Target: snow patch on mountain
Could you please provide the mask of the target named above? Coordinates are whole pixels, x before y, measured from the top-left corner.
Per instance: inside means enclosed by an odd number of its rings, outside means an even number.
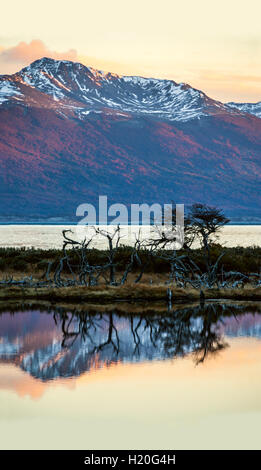
[[[0,82],[0,104],[4,102],[8,101],[12,98],[16,98],[21,94],[17,89],[14,84],[7,80],[2,80],[4,81]]]
[[[16,88],[16,86],[23,88],[24,97],[20,104],[30,102],[30,94],[32,90],[39,91],[49,97],[41,105],[50,106],[59,113],[64,113],[67,108],[68,113],[73,113],[80,119],[85,120],[90,113],[101,113],[110,114],[114,111],[139,116],[148,116],[171,121],[179,121],[184,122],[218,114],[231,114],[240,113],[245,105],[238,105],[231,103],[227,105],[210,98],[201,91],[183,83],[179,84],[172,80],[138,77],[140,76],[122,76],[97,70],[79,63],[44,58],[37,60],[27,67],[23,68],[20,72],[6,78],[2,76],[2,88],[6,91],[2,96],[2,102],[21,94]],[[39,102],[44,97],[39,96]],[[34,103],[37,98],[33,98]]]
[[[254,103],[237,103],[231,102],[226,104],[232,108],[237,109],[243,112],[257,116],[259,118],[261,118],[261,100],[260,102]]]

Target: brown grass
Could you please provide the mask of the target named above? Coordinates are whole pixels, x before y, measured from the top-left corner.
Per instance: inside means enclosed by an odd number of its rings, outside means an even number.
[[[116,287],[103,285],[94,287],[79,286],[75,287],[51,288],[24,288],[13,286],[5,286],[0,288],[0,300],[46,300],[51,302],[92,303],[100,303],[107,304],[119,301],[142,301],[149,302],[166,301],[167,286],[162,283],[154,284],[140,283],[136,285],[129,282],[123,286]],[[210,299],[257,300],[261,300],[261,287],[255,288],[249,286],[242,289],[208,289],[204,290],[205,298]],[[185,289],[172,287],[172,299],[174,304],[176,301],[183,302],[198,301],[200,296],[199,290],[188,288]]]

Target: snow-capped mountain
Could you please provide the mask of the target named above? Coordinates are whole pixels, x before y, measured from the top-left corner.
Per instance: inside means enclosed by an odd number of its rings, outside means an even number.
[[[243,112],[254,115],[260,118],[261,118],[261,100],[260,102],[254,103],[233,103],[235,102],[226,103],[232,108],[237,109]]]
[[[193,88],[186,84],[179,84],[171,80],[165,80],[132,76],[121,76],[114,74],[101,72],[78,63],[43,58],[34,62],[20,72],[11,76],[4,76],[0,81],[0,99],[2,103],[13,101],[22,104],[34,104],[36,98],[32,92],[36,90],[52,98],[52,102],[42,101],[43,106],[57,107],[61,113],[74,112],[81,120],[90,113],[132,113],[138,115],[153,116],[175,121],[185,121],[222,112],[232,112],[229,107],[208,97],[202,92]]]
[[[127,77],[101,72],[78,63],[42,58],[14,75],[4,75],[0,77],[0,216],[5,217],[60,217],[64,220],[73,220],[77,206],[82,203],[97,204],[98,196],[106,193],[110,202],[133,203],[163,203],[175,200],[185,204],[200,202],[220,206],[225,210],[228,216],[260,217],[261,190],[261,118],[230,105],[221,103],[210,98],[201,91],[173,81],[138,77]]]

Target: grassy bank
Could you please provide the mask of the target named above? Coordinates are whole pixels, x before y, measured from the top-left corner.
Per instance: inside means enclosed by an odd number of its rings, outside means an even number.
[[[54,288],[24,288],[13,286],[5,286],[0,289],[0,301],[9,300],[44,300],[53,302],[90,303],[109,303],[123,301],[132,302],[143,301],[148,302],[167,301],[167,288],[165,284],[151,285],[142,283],[137,285],[126,285],[118,287],[110,286],[105,286],[87,287],[83,286]],[[230,289],[205,289],[204,294],[206,299],[222,299],[245,300],[261,301],[261,287],[254,288],[249,285],[244,288]],[[200,294],[199,290],[190,288],[185,289],[172,287],[172,302],[187,302],[200,300]]]
[[[162,257],[149,257],[147,250],[141,250],[139,256],[146,267],[141,282],[135,284],[139,267],[134,264],[124,285],[116,286],[108,285],[103,278],[99,279],[99,284],[93,287],[87,287],[82,285],[67,287],[47,287],[35,288],[12,286],[7,284],[0,286],[0,301],[12,300],[42,300],[51,302],[91,303],[97,303],[108,304],[116,302],[132,302],[141,301],[150,303],[155,302],[167,301],[167,281],[171,264]],[[50,261],[53,263],[49,274],[55,271],[62,256],[62,250],[47,250],[4,248],[0,248],[0,278],[8,278],[12,275],[14,279],[21,279],[26,276],[32,276],[33,280],[37,282],[45,279],[46,269]],[[211,246],[211,257],[213,262],[224,252],[221,268],[225,271],[239,271],[247,276],[252,273],[259,273],[261,264],[261,248],[257,247],[241,248],[225,248],[216,244]],[[248,283],[245,287],[204,289],[205,299],[224,299],[261,301],[261,287],[254,287]],[[200,290],[190,287],[182,288],[171,286],[172,296],[172,303],[179,302],[191,302],[200,300]],[[120,278],[130,258],[131,248],[127,247],[120,247],[115,256],[115,264],[117,268],[117,276]],[[105,250],[89,249],[87,253],[90,265],[105,264],[109,253]],[[204,271],[204,252],[200,249],[195,249],[190,252],[190,258]],[[66,264],[64,264],[63,279],[69,279],[71,275]],[[76,256],[75,263],[79,262],[77,255],[71,252],[71,266],[75,266],[73,256]]]

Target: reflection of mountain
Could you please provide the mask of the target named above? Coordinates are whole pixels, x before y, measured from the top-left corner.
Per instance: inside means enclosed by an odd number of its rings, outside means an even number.
[[[240,336],[244,337],[248,337],[261,338],[261,315],[256,315],[246,314],[242,317],[236,319],[238,320],[232,319],[226,319],[224,322],[225,325],[224,328],[226,336],[236,337]]]
[[[233,336],[251,336],[261,338],[261,315],[247,313],[234,316],[238,308],[228,307],[217,305],[208,305],[204,307],[199,307],[181,310],[164,315],[160,314],[148,315],[147,314],[122,316],[112,313],[91,314],[87,312],[76,313],[59,311],[52,314],[35,312],[25,312],[12,315],[3,313],[0,318],[0,361],[14,363],[31,375],[44,381],[60,377],[69,377],[78,376],[86,371],[116,362],[134,362],[158,359],[172,358],[190,353],[195,353],[197,362],[202,362],[208,354],[214,353],[225,346],[224,335]]]

